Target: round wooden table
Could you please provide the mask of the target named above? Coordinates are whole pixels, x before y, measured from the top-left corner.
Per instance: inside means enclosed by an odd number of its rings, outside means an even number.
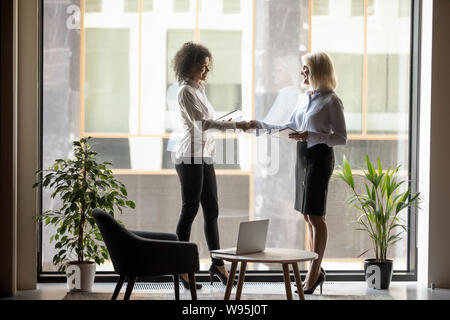
[[[238,263],[241,263],[235,300],[240,300],[243,284],[244,282],[247,263],[278,263],[282,264],[287,299],[292,301],[292,294],[290,282],[289,265],[292,265],[295,279],[299,294],[300,301],[305,299],[303,291],[301,279],[297,263],[301,262],[314,260],[318,258],[317,254],[313,252],[303,250],[280,248],[267,248],[264,252],[240,255],[233,255],[215,252],[211,253],[213,258],[222,259],[232,263],[229,275],[224,299],[229,301]]]

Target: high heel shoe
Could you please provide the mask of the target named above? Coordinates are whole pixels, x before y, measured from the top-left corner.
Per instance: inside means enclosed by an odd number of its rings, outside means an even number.
[[[323,274],[326,278],[326,273],[324,269],[321,267],[320,270],[321,274]],[[296,284],[294,283],[295,288],[296,286]],[[297,294],[297,291],[296,292]]]
[[[325,274],[321,272],[319,276],[319,277],[316,282],[313,286],[313,287],[307,290],[304,290],[304,294],[313,294],[315,290],[319,285],[320,287],[320,294],[322,294],[322,289],[324,281],[325,283],[325,278],[326,278]]]
[[[217,267],[216,265],[212,264],[211,265],[209,269],[210,278],[211,286],[213,283],[214,275],[216,275],[221,281],[224,285],[227,285],[228,278],[223,274],[220,271]],[[233,285],[236,285],[237,283],[236,279],[235,281],[234,279]]]
[[[185,289],[190,289],[190,285],[189,282],[185,280],[181,275],[179,278]],[[202,287],[202,285],[198,283],[196,283],[196,289],[201,289]]]

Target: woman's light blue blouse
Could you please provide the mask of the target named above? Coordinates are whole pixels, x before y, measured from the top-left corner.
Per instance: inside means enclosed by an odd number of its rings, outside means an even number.
[[[347,135],[342,101],[337,96],[334,91],[321,91],[317,90],[311,98],[310,91],[306,92],[300,99],[296,108],[287,123],[280,125],[273,125],[262,121],[258,121],[261,129],[257,129],[257,135],[259,135],[261,130],[271,133],[288,127],[297,131],[308,131],[307,146],[309,148],[317,144],[326,144],[331,147],[338,145],[346,145]]]

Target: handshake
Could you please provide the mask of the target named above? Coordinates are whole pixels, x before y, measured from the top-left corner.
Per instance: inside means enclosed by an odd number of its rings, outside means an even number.
[[[257,120],[252,120],[250,121],[244,121],[236,122],[236,128],[239,129],[243,130],[245,132],[252,129],[260,129],[262,128]],[[294,131],[290,133],[289,134],[288,136],[290,140],[291,139],[298,141],[307,141],[309,134],[310,133],[306,130],[302,131]]]
[[[239,129],[243,130],[245,132],[252,129],[261,128],[257,120],[253,120],[249,121],[244,121],[236,122],[236,128]]]

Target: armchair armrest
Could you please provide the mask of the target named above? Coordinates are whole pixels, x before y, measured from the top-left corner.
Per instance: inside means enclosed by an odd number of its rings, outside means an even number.
[[[176,234],[169,233],[153,232],[145,231],[131,230],[129,231],[138,236],[146,239],[163,240],[178,241],[178,238]]]

